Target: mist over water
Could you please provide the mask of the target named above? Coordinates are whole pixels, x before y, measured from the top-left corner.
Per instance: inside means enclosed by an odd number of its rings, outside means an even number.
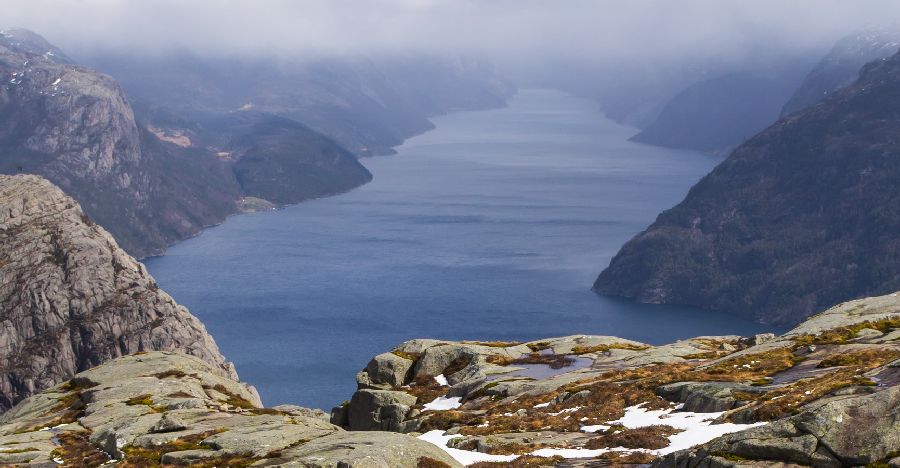
[[[749,334],[772,329],[730,316],[671,306],[646,305],[595,295],[589,287],[624,242],[651,223],[658,213],[682,200],[688,189],[718,162],[717,157],[640,145],[626,141],[636,130],[606,120],[593,103],[554,91],[524,90],[505,109],[458,113],[434,119],[437,129],[407,141],[395,156],[362,160],[376,178],[372,183],[340,196],[305,203],[275,212],[239,216],[171,248],[166,255],[145,262],[162,287],[203,321],[243,379],[257,386],[266,405],[290,403],[327,409],[352,395],[355,374],[375,355],[411,338],[526,340],[572,334],[610,334],[656,344],[703,334]]]

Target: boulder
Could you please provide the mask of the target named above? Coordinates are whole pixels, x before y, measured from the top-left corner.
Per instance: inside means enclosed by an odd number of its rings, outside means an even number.
[[[668,400],[684,403],[683,410],[693,412],[721,412],[740,407],[741,403],[732,396],[735,391],[754,393],[761,393],[760,388],[729,382],[679,382],[661,386],[657,390],[657,394]]]
[[[409,374],[414,362],[391,352],[378,354],[369,362],[365,370],[371,383],[376,384],[387,384],[393,387],[401,386],[407,383]]]
[[[348,426],[350,430],[359,431],[370,431],[374,430],[391,431],[401,431],[403,423],[406,419],[412,407],[417,401],[416,397],[401,391],[373,390],[364,389],[355,392],[350,402],[348,416]]]

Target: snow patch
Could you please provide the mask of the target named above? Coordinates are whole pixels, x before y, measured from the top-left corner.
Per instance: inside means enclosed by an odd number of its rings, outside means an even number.
[[[625,414],[621,419],[609,422],[612,424],[619,424],[631,429],[656,425],[667,425],[684,431],[669,437],[670,443],[668,447],[654,451],[655,454],[662,455],[689,448],[709,441],[723,435],[767,424],[763,422],[750,424],[736,424],[732,423],[712,424],[713,420],[721,416],[725,412],[705,413],[683,412],[673,412],[676,408],[664,410],[650,410],[644,409],[642,404],[626,408]]]
[[[443,450],[460,463],[464,465],[468,465],[480,462],[510,462],[518,457],[514,455],[494,455],[477,452],[457,449],[446,446],[451,439],[462,437],[458,435],[444,435],[444,431],[438,430],[432,430],[418,437],[418,439],[434,444]]]
[[[608,425],[598,424],[600,425],[590,425],[581,427],[581,431],[588,433],[591,433],[608,430],[612,427]]]
[[[424,405],[424,410],[447,410],[456,409],[461,406],[461,397],[439,397],[431,402]]]
[[[439,385],[444,386],[449,386],[447,379],[443,374],[440,374],[436,376],[435,375],[434,379]]]

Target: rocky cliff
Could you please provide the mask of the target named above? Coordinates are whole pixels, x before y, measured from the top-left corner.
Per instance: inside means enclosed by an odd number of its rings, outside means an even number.
[[[894,55],[900,47],[900,27],[896,26],[889,27],[874,27],[863,30],[840,39],[828,53],[809,73],[782,109],[782,117],[812,106],[820,102],[833,92],[851,84],[858,78],[860,69],[867,63]]]
[[[204,228],[221,222],[229,215],[241,209],[277,206],[346,191],[370,181],[372,176],[352,155],[330,139],[294,121],[248,110],[186,121],[185,116],[156,110],[151,121],[137,121],[131,106],[117,83],[111,77],[77,65],[38,35],[24,30],[7,30],[0,35],[0,75],[7,79],[0,87],[0,174],[35,173],[48,178],[81,203],[88,215],[111,232],[126,251],[139,257],[162,253],[167,245],[199,233]],[[188,116],[203,112],[189,107],[199,102],[193,97],[178,101],[189,109],[178,108]],[[172,95],[159,94],[159,102]]]
[[[91,218],[107,228],[129,252],[141,256],[162,252],[166,245],[197,233],[204,227],[220,222],[234,210],[239,188],[230,172],[213,155],[200,153],[188,154],[173,145],[160,145],[157,138],[137,125],[131,108],[122,91],[111,77],[74,64],[40,37],[27,31],[13,30],[0,33],[0,76],[5,77],[0,89],[0,174],[35,173],[46,177],[80,202]]]
[[[844,303],[815,316],[783,335],[729,336],[703,336],[658,347],[614,337],[580,335],[527,342],[457,342],[414,339],[374,358],[357,376],[358,390],[349,402],[332,410],[332,422],[354,430],[384,430],[411,433],[436,445],[461,462],[492,466],[615,466],[648,464],[660,467],[711,466],[898,466],[900,449],[900,296],[895,294]]]
[[[213,340],[199,321],[159,288],[143,266],[123,251],[106,231],[91,221],[75,201],[45,179],[32,175],[0,176],[0,411],[7,409],[27,396],[56,384],[79,372],[119,356],[145,350],[179,350],[201,358],[223,376],[234,376],[234,369],[222,356]]]
[[[751,316],[765,322],[793,324],[817,310],[852,298],[881,294],[900,289],[900,251],[897,179],[900,175],[896,134],[900,129],[900,55],[868,64],[855,84],[836,93],[819,105],[789,116],[748,141],[690,190],[685,200],[659,216],[654,224],[626,244],[601,274],[593,287],[600,293],[622,296],[645,302],[684,304]]]

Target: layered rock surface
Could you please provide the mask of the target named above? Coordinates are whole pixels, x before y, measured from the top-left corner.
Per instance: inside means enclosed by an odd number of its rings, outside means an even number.
[[[94,467],[113,462],[118,466],[274,466],[364,468],[368,467],[433,468],[460,466],[451,457],[433,445],[402,434],[366,432],[350,433],[329,423],[324,413],[292,406],[263,409],[253,389],[221,373],[219,369],[197,358],[178,353],[150,352],[122,357],[78,375],[72,379],[26,400],[0,417],[0,464]]]
[[[75,201],[45,179],[31,175],[0,176],[0,412],[7,409],[25,397],[115,357],[146,350],[179,350],[201,358],[223,376],[234,376],[234,372],[200,322],[159,288],[144,266],[125,253],[105,230],[91,221]]]
[[[896,294],[847,302],[821,313],[782,335],[698,337],[658,347],[613,337],[571,336],[524,343],[413,340],[374,358],[357,377],[358,389],[350,401],[332,411],[331,422],[355,430],[386,430],[420,434],[461,461],[534,466],[597,466],[603,463],[637,464],[654,462],[658,466],[761,466],[779,463],[837,466],[889,463],[900,447],[900,296]]]
[[[787,117],[748,141],[692,188],[684,201],[660,215],[653,224],[626,244],[597,279],[593,288],[600,293],[633,298],[642,302],[682,304],[746,315],[769,323],[794,324],[818,310],[849,299],[884,294],[900,289],[900,237],[900,219],[896,208],[900,202],[896,181],[900,175],[900,147],[895,137],[900,127],[896,110],[900,104],[900,55],[866,65],[857,83],[834,94],[820,104]]]

